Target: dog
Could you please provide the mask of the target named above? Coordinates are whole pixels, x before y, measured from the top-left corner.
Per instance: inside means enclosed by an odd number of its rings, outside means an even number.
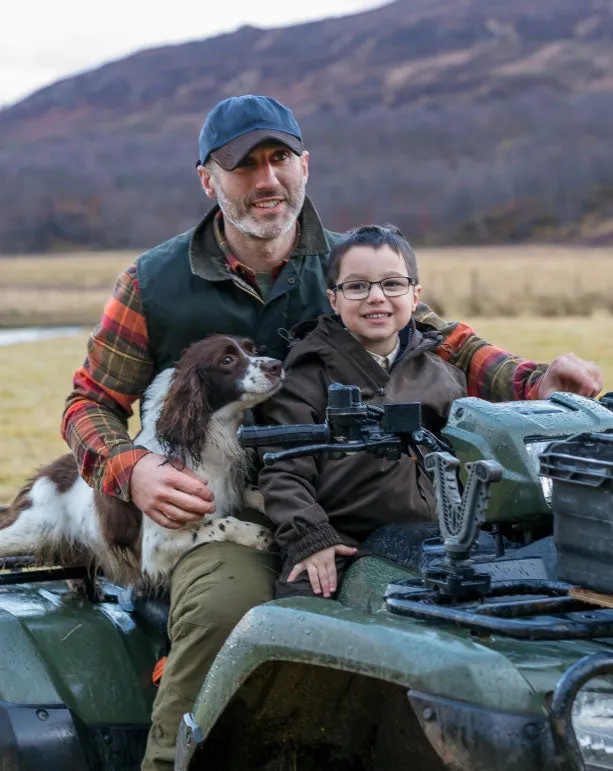
[[[205,480],[215,496],[216,512],[176,530],[163,528],[131,504],[93,490],[79,475],[74,455],[68,453],[37,472],[4,511],[0,511],[0,557],[32,555],[43,561],[53,560],[65,565],[95,564],[109,580],[155,590],[166,587],[173,568],[184,553],[201,544],[216,541],[229,541],[266,551],[272,543],[271,532],[259,525],[242,521],[232,514],[244,501],[253,506],[260,502],[244,484],[251,456],[238,444],[237,431],[245,412],[280,390],[284,374],[280,360],[256,355],[252,340],[214,334],[188,347],[175,367],[159,372],[144,394],[141,416],[142,428],[134,443],[165,457],[166,461],[185,465]]]

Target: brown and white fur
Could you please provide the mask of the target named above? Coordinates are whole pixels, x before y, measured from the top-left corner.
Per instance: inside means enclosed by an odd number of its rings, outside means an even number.
[[[131,504],[94,491],[79,476],[75,460],[71,454],[63,456],[39,471],[18,494],[10,506],[0,513],[0,557],[30,555],[46,559],[59,559],[64,564],[93,562],[112,580],[157,588],[165,585],[175,564],[186,551],[200,544],[227,540],[258,549],[267,549],[272,541],[270,532],[258,525],[240,520],[232,515],[244,497],[248,455],[237,442],[237,431],[245,410],[265,400],[280,388],[283,377],[282,363],[272,358],[256,356],[251,340],[215,335],[191,345],[184,353],[175,368],[167,369],[158,374],[145,393],[142,417],[142,430],[135,441],[137,445],[184,464],[206,480],[215,497],[216,511],[195,524],[174,530],[161,527]]]

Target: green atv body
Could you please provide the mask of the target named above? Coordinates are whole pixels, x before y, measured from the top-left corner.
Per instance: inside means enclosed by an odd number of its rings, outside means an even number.
[[[102,598],[94,602],[71,593],[62,577],[76,577],[76,572],[51,569],[32,572],[4,571],[0,576],[0,767],[4,771],[138,771],[142,762],[155,690],[152,680],[153,667],[165,642],[164,629],[147,617],[120,607],[117,588],[101,582]]]
[[[607,749],[598,744],[602,736],[580,738],[593,745],[586,766],[570,723],[571,708],[577,691],[592,675],[613,669],[613,612],[576,606],[568,596],[559,601],[575,613],[548,612],[547,603],[558,603],[556,595],[534,610],[503,612],[500,619],[474,615],[474,601],[428,606],[427,612],[449,614],[451,619],[421,618],[394,612],[394,599],[405,585],[421,584],[411,540],[400,531],[382,529],[364,544],[363,555],[348,569],[336,601],[305,597],[267,603],[250,611],[235,628],[207,676],[193,711],[183,719],[175,769],[182,771],[213,768],[277,770],[349,769],[359,771],[408,768],[423,771],[544,771],[613,767]],[[494,460],[502,466],[502,479],[492,486],[484,523],[496,540],[520,527],[532,545],[507,553],[508,561],[490,560],[493,579],[504,582],[525,578],[560,588],[547,572],[552,538],[542,540],[550,548],[538,550],[538,533],[551,533],[550,483],[539,478],[538,454],[555,439],[580,431],[612,431],[613,413],[597,402],[559,393],[546,402],[493,405],[469,398],[456,401],[444,434],[463,461]],[[604,679],[595,680],[598,692],[606,694],[612,687]],[[584,640],[583,621],[589,618],[595,627]],[[613,747],[613,720],[609,721],[609,747]],[[453,617],[466,607],[465,619]]]
[[[569,599],[551,574],[548,552],[537,545],[551,542],[553,518],[547,485],[539,476],[538,454],[554,440],[583,432],[613,432],[613,413],[595,401],[557,394],[548,401],[492,405],[470,398],[455,402],[444,436],[462,461],[497,461],[503,476],[489,491],[489,504],[475,496],[485,514],[475,554],[480,570],[490,570],[493,584],[520,576],[556,587],[554,599],[545,599],[545,615],[523,611],[524,618],[477,616],[473,597],[425,605],[431,617],[415,615],[422,578],[445,552],[443,541],[384,528],[367,542],[346,574],[337,599],[296,598],[266,603],[247,613],[229,637],[204,681],[194,709],[182,719],[175,763],[176,770],[282,771],[399,769],[485,771],[580,769],[586,742],[590,744],[587,768],[611,768],[596,763],[609,755],[584,732],[580,749],[569,723],[578,687],[597,674],[588,687],[606,696],[612,688],[603,674],[612,666],[613,611],[546,604]],[[0,575],[0,761],[0,771],[135,771],[140,768],[155,690],[152,681],[153,667],[166,648],[164,601],[135,601],[122,589],[101,581],[89,599],[69,594],[64,578],[75,575],[61,568],[20,572],[7,567]],[[506,562],[496,557],[503,542],[512,558]],[[528,632],[513,628],[515,621],[526,622]],[[588,623],[591,634],[578,633]],[[463,471],[466,490],[472,485]]]

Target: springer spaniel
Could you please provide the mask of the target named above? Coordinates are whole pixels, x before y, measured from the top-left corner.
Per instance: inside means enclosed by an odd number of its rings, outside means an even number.
[[[64,564],[83,564],[84,560],[98,565],[107,577],[118,582],[158,588],[165,585],[175,564],[186,551],[202,543],[226,540],[265,551],[272,542],[271,533],[258,525],[240,520],[231,514],[243,501],[261,508],[259,493],[244,487],[249,457],[237,442],[237,431],[245,410],[268,398],[280,388],[283,377],[282,363],[272,358],[256,356],[251,340],[215,335],[191,345],[183,354],[176,367],[164,370],[156,376],[144,395],[141,430],[135,443],[170,459],[177,459],[207,481],[215,496],[216,512],[178,530],[162,528],[130,503],[94,491],[80,478],[73,454],[65,455],[40,470],[22,489],[8,508],[0,512],[0,557],[34,555],[42,560],[57,559]]]

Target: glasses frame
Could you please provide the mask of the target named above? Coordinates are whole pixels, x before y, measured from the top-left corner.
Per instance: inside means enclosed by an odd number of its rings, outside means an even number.
[[[408,294],[411,286],[415,286],[418,284],[417,280],[408,276],[391,276],[378,281],[370,281],[359,279],[350,280],[333,286],[333,291],[336,292],[340,290],[345,298],[350,301],[358,301],[366,299],[369,297],[373,285],[379,285],[381,291],[385,297],[399,297]],[[399,278],[407,279],[408,283],[406,291],[398,294],[388,295],[383,286],[383,282]],[[362,297],[347,297],[344,288],[346,284],[353,283],[357,281],[369,284],[368,285],[367,293]]]

